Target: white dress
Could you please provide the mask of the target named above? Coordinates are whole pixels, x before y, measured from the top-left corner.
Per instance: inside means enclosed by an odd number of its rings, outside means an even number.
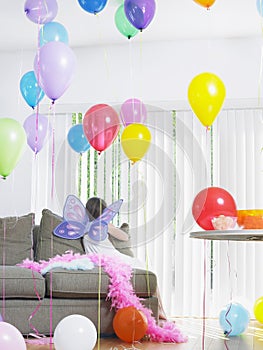
[[[134,268],[142,269],[146,269],[143,263],[136,258],[123,254],[116,249],[110,241],[108,237],[105,240],[101,241],[97,241],[90,239],[88,235],[83,236],[83,243],[85,251],[86,254],[90,253],[94,253],[101,254],[113,257],[117,257],[127,264]]]

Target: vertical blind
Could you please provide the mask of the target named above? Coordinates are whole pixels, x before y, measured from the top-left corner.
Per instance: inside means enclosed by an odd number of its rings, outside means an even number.
[[[138,258],[145,262],[146,266],[157,274],[159,287],[167,314],[171,316],[204,316],[203,297],[205,292],[206,316],[217,316],[221,308],[230,302],[232,298],[252,310],[255,299],[263,294],[263,279],[258,276],[263,262],[263,243],[248,242],[206,241],[189,238],[190,232],[203,230],[193,221],[191,209],[193,201],[198,192],[204,188],[212,186],[222,187],[231,193],[239,209],[263,208],[263,161],[261,152],[263,141],[263,110],[258,108],[224,109],[218,116],[210,130],[206,130],[192,112],[188,110],[169,111],[153,106],[147,106],[147,120],[145,124],[149,129],[152,136],[150,148],[144,158],[132,165],[122,150],[120,135],[110,147],[99,155],[92,147],[85,153],[81,155],[72,150],[67,141],[67,134],[71,126],[82,121],[82,113],[57,114],[51,118],[54,136],[40,153],[32,168],[33,175],[32,188],[34,200],[33,209],[47,207],[62,215],[64,202],[68,194],[75,194],[85,203],[88,197],[97,196],[104,198],[108,204],[119,198],[124,200],[119,215],[114,219],[117,226],[124,222],[129,223],[133,249]],[[51,196],[52,184],[55,190]],[[52,159],[56,160],[52,166]]]

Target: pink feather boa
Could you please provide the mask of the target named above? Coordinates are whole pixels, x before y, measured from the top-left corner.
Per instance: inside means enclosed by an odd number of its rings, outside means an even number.
[[[147,334],[152,342],[162,342],[181,343],[187,341],[187,337],[185,337],[173,322],[164,321],[161,327],[157,325],[156,321],[152,314],[151,310],[142,305],[140,298],[137,297],[135,293],[131,282],[132,272],[132,268],[115,257],[112,257],[93,253],[89,253],[88,256],[91,261],[95,264],[102,267],[105,272],[109,275],[110,280],[107,298],[111,300],[111,306],[117,310],[129,306],[133,306],[144,313],[148,322]],[[54,262],[69,262],[76,259],[87,258],[87,255],[76,254],[69,252],[60,256],[59,255],[46,261],[34,262],[28,259],[24,260],[19,266],[31,269],[35,271],[40,272]]]

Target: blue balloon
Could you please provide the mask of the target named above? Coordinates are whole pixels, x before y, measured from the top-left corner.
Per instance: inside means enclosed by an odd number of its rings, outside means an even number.
[[[97,13],[101,12],[104,8],[106,6],[107,0],[78,0],[79,3],[82,8],[86,11],[90,13],[96,14]]]
[[[263,1],[261,0],[257,0],[256,4],[259,15],[263,17]]]
[[[49,22],[45,24],[44,24],[40,30],[39,33],[40,46],[42,46],[49,42],[54,41],[59,41],[68,44],[69,40],[67,31],[63,25],[57,22]]]
[[[68,136],[67,135],[68,142],[72,149],[78,153],[82,153],[81,154],[88,150],[90,147],[90,145],[84,133],[83,126],[82,124],[78,124],[73,126],[69,129]]]
[[[23,97],[29,106],[33,108],[42,100],[45,95],[44,91],[42,90],[38,84],[34,71],[29,71],[23,75],[20,81],[20,90]]]
[[[245,331],[248,325],[250,320],[250,316],[248,310],[244,308],[241,304],[237,303],[232,303],[224,307],[220,313],[219,319],[220,325],[223,330],[224,334],[228,336],[235,336],[239,335]]]

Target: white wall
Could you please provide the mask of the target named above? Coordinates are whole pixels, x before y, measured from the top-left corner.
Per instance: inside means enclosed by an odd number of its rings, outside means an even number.
[[[77,57],[77,71],[73,82],[67,91],[55,104],[55,111],[66,110],[70,112],[77,109],[83,113],[91,104],[100,103],[120,104],[127,98],[136,97],[141,99],[147,104],[162,106],[166,108],[177,108],[183,104],[189,107],[187,100],[187,91],[190,81],[196,74],[207,71],[217,74],[223,81],[226,87],[227,95],[227,100],[238,99],[253,99],[257,101],[261,90],[261,38],[247,38],[241,39],[163,42],[159,43],[144,43],[142,38],[141,43],[137,44],[127,40],[123,46],[96,47],[73,49]],[[1,58],[0,73],[2,85],[0,97],[1,112],[0,117],[11,117],[22,121],[33,112],[26,104],[19,91],[19,84],[21,76],[26,72],[33,69],[34,52],[18,51],[20,52],[1,52]],[[33,209],[41,210],[43,208],[32,208],[32,170],[35,165],[33,152],[28,147],[18,165],[7,179],[0,181],[0,193],[3,200],[0,209],[0,216],[26,213]],[[41,111],[47,111],[50,103],[46,97],[41,103]]]

